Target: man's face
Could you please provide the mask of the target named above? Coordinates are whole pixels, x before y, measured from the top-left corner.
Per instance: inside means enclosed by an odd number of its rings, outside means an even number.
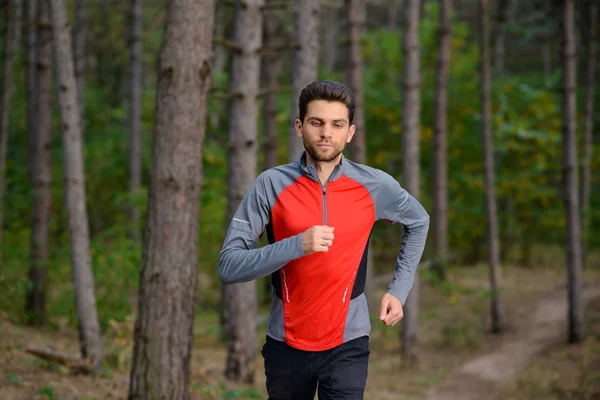
[[[321,100],[316,100],[309,102],[303,124],[300,120],[296,120],[296,131],[298,136],[303,139],[303,143],[306,150],[311,159],[316,162],[330,162],[336,159],[343,151],[347,143],[351,141],[355,131],[355,126],[349,123],[348,111],[346,106],[341,102],[336,101],[332,102]]]

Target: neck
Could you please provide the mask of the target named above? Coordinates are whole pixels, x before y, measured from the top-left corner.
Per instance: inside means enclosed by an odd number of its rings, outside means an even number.
[[[314,164],[316,170],[320,180],[322,184],[326,183],[334,169],[340,162],[342,156],[341,154],[333,160],[328,162],[318,161],[313,160],[308,153],[304,153],[306,154],[306,165]]]

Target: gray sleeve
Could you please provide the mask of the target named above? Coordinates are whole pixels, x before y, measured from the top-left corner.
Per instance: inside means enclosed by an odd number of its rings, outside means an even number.
[[[398,298],[404,306],[413,284],[417,266],[422,256],[426,242],[430,218],[424,207],[391,176],[383,172],[379,197],[376,202],[377,211],[377,219],[386,219],[393,223],[404,224],[404,232],[400,250],[398,255],[394,277],[387,291]]]
[[[302,233],[257,249],[258,241],[269,221],[271,206],[267,192],[269,178],[263,173],[255,181],[242,200],[229,226],[219,258],[218,265],[219,278],[223,284],[230,284],[251,281],[270,274],[278,270],[290,261],[304,256]]]

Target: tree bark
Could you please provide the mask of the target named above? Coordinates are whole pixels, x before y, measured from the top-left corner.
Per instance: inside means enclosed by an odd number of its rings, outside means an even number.
[[[216,6],[215,17],[215,28],[214,36],[218,38],[225,38],[227,30],[227,23],[228,21],[226,8],[230,6],[223,2],[219,2]],[[229,57],[228,52],[226,47],[222,46],[214,46],[214,70],[221,71],[225,69],[228,63],[227,61]]]
[[[189,399],[190,367],[196,297],[199,221],[202,179],[202,151],[205,135],[208,94],[210,88],[214,7],[214,0],[181,0],[166,3],[166,14],[162,48],[158,59],[156,116],[152,165],[148,202],[148,213],[144,244],[129,391],[129,399]]]
[[[273,168],[279,164],[278,148],[279,146],[277,116],[277,94],[274,90],[278,85],[280,75],[282,67],[282,57],[276,53],[263,55],[262,64],[263,71],[262,75],[266,88],[272,90],[264,96],[263,105],[264,152],[264,169]],[[281,17],[279,11],[273,10],[264,14],[264,48],[273,48],[281,46],[285,39],[281,37],[280,20]],[[270,281],[268,284],[270,289]]]
[[[361,40],[363,31],[366,21],[366,5],[364,0],[345,0],[345,5],[348,23],[348,42],[347,81],[355,96],[355,111],[354,116],[355,134],[351,142],[348,147],[350,158],[354,161],[363,164],[367,162],[366,134],[364,106],[363,75],[363,58],[361,50]],[[371,242],[369,242],[367,262],[367,274],[366,279],[365,292],[370,309],[376,311],[378,304],[376,300],[373,296],[373,285],[371,284],[374,274],[373,252]]]
[[[489,11],[488,0],[480,0],[480,27],[481,31],[480,46],[481,115],[483,137],[483,148],[486,194],[486,213],[487,219],[488,253],[491,299],[491,333],[500,333],[503,329],[503,320],[501,311],[499,291],[501,274],[500,269],[499,240],[496,197],[495,190],[495,169],[491,106],[491,70],[489,36]]]
[[[405,25],[403,37],[403,60],[404,66],[402,131],[403,135],[403,154],[404,188],[418,200],[420,189],[420,156],[419,141],[421,101],[420,96],[420,54],[419,35],[420,9],[419,0],[405,0]],[[416,366],[418,359],[418,336],[419,274],[416,273],[413,286],[405,304],[402,331],[402,357],[405,367],[410,368]]]
[[[5,6],[4,46],[3,51],[3,60],[4,62],[2,80],[2,108],[0,118],[0,246],[3,244],[2,237],[4,223],[4,204],[5,186],[6,164],[10,116],[11,103],[13,91],[13,56],[15,49],[15,15],[16,5],[14,0],[7,0]]]
[[[58,88],[58,95],[64,151],[64,161],[67,211],[73,269],[73,280],[75,289],[77,314],[82,357],[89,358],[94,368],[98,368],[102,361],[102,350],[94,290],[94,283],[89,244],[89,233],[85,194],[85,180],[82,150],[82,138],[80,117],[77,101],[77,89],[74,71],[70,32],[65,7],[62,0],[51,0],[50,12],[54,41],[54,58]]]
[[[85,99],[84,95],[85,79],[85,28],[87,23],[86,18],[86,0],[76,0],[74,39],[74,46],[73,50],[74,54],[74,65],[77,84],[77,98],[80,116],[80,120],[82,124],[82,130],[85,122]]]
[[[323,48],[319,51],[321,51],[323,61],[322,64],[325,70],[331,73],[335,72],[336,65],[338,64],[338,49],[340,45],[340,12],[339,7],[335,2],[324,5],[324,10],[320,15],[321,20],[320,24],[324,24],[320,27],[323,40]]]
[[[96,369],[100,367],[102,362],[102,346],[96,306],[94,279],[91,262],[88,220],[86,203],[84,165],[83,158],[81,124],[77,98],[77,91],[72,52],[71,36],[65,6],[63,0],[51,0],[50,14],[53,27],[54,49],[58,90],[58,96],[63,144],[67,214],[70,239],[70,246],[73,268],[72,268],[76,302],[76,310],[78,321],[81,345],[82,357],[89,358],[92,366]]]
[[[292,116],[289,136],[288,155],[290,162],[297,161],[304,150],[302,141],[297,137],[295,127],[295,121],[298,117],[299,113],[299,97],[304,87],[318,78],[319,38],[318,16],[319,12],[319,0],[295,0],[295,27],[294,31],[295,35],[295,42],[300,44],[299,48],[294,50],[293,63],[293,85]]]
[[[243,0],[237,9],[234,36],[234,41],[241,47],[242,53],[233,54],[230,91],[240,95],[232,98],[230,106],[229,141],[228,222],[232,219],[242,199],[256,178],[256,171],[258,126],[258,103],[257,98],[259,90],[260,68],[260,56],[257,51],[262,47],[262,28],[263,18],[261,9],[265,0]],[[243,283],[223,286],[224,323],[228,346],[228,356],[225,374],[228,379],[250,383],[254,382],[254,370],[253,366],[257,353],[256,322],[257,303],[256,282],[252,281]]]
[[[495,59],[494,68],[496,73],[500,75],[505,73],[505,67],[506,37],[508,32],[506,25],[512,22],[516,5],[516,1],[512,0],[501,0],[498,4],[497,32],[495,39]]]
[[[562,96],[563,118],[562,130],[564,151],[563,160],[564,203],[566,218],[566,260],[568,276],[568,341],[572,343],[581,341],[584,335],[581,271],[582,267],[581,250],[580,221],[578,195],[577,169],[578,162],[577,153],[576,122],[577,59],[574,28],[575,6],[575,0],[563,0],[563,16],[562,25],[563,47],[562,55],[563,67],[563,92]]]
[[[389,30],[395,30],[399,28],[400,13],[402,6],[402,0],[390,0],[387,2],[388,8],[388,15],[387,26]]]
[[[49,238],[52,195],[51,191],[52,177],[51,167],[52,161],[52,98],[53,94],[52,79],[52,31],[50,23],[50,15],[49,4],[47,0],[39,0],[37,7],[37,23],[28,24],[29,28],[37,30],[34,54],[29,55],[35,58],[29,61],[34,63],[35,72],[31,72],[34,80],[30,85],[29,99],[32,104],[30,111],[35,119],[29,127],[30,137],[31,176],[33,185],[32,200],[30,277],[31,283],[27,303],[27,308],[31,316],[30,322],[35,325],[42,325],[45,321],[46,288],[47,278],[47,269],[49,258]],[[29,5],[36,0],[30,0]]]
[[[348,146],[351,159],[359,163],[366,163],[366,157],[365,120],[364,105],[363,82],[363,59],[361,49],[361,40],[363,29],[366,19],[366,9],[364,0],[346,0],[345,4],[348,20],[349,54],[347,74],[347,80],[356,97],[355,105],[354,122],[356,131],[351,143]]]
[[[434,262],[432,267],[440,279],[445,279],[445,272],[448,260],[448,210],[447,153],[447,139],[448,85],[451,50],[451,26],[452,0],[440,0],[440,24],[438,34],[438,58],[436,66],[436,90],[434,110],[434,149],[433,176],[434,184],[433,219],[433,237],[432,243],[435,254]]]
[[[598,11],[598,3],[592,1],[589,5],[589,21],[588,42],[587,69],[584,120],[584,125],[583,129],[584,137],[584,155],[582,179],[582,199],[583,221],[582,261],[582,265],[586,265],[588,242],[590,235],[590,203],[591,181],[591,164],[593,144],[594,102],[594,92],[596,79],[597,37]]]
[[[129,206],[129,215],[131,230],[131,236],[136,242],[141,243],[140,213],[134,200],[141,187],[142,179],[141,134],[140,128],[141,122],[141,97],[142,85],[141,78],[142,56],[142,15],[141,0],[130,0],[130,7],[129,36],[129,49],[130,53],[129,66],[129,83],[130,87],[129,96],[128,118],[129,176],[129,192],[131,200]]]

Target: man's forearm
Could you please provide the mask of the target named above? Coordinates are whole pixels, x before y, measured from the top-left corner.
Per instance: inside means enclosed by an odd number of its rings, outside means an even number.
[[[398,298],[404,306],[413,284],[417,266],[422,256],[426,241],[429,224],[429,220],[427,217],[427,221],[423,224],[409,229],[405,227],[401,249],[398,256],[396,268],[393,280],[388,287],[388,292]]]
[[[289,262],[305,255],[302,244],[302,233],[263,247],[254,249],[248,249],[243,246],[243,240],[239,239],[240,243],[235,243],[236,239],[223,248],[219,258],[218,267],[219,278],[223,284],[229,284],[245,282],[257,279],[270,274],[278,270]]]

